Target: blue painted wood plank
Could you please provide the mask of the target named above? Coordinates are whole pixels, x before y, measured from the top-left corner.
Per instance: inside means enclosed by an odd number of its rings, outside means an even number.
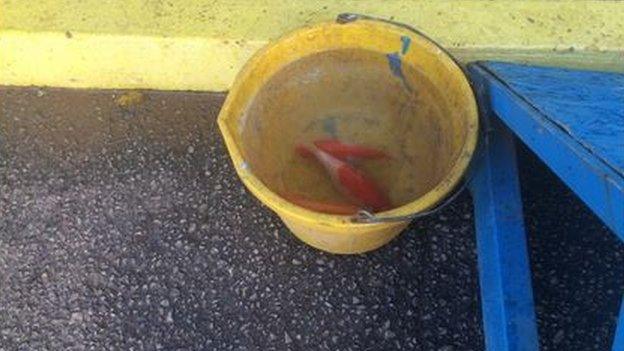
[[[482,306],[486,349],[490,351],[533,351],[538,349],[538,341],[530,273],[514,147],[512,136],[501,123],[497,122],[495,130],[476,163],[470,186],[473,195],[477,241],[481,302]]]
[[[507,85],[513,91],[538,110],[552,122],[616,172],[624,177],[624,74],[528,66],[496,62],[489,62],[482,65]]]
[[[620,308],[619,319],[617,323],[612,350],[613,351],[624,351],[624,299],[623,297]]]
[[[530,102],[510,88],[515,83],[501,80],[499,71],[503,66],[499,64],[495,66],[489,63],[470,65],[469,70],[479,94],[487,96],[489,104],[493,112],[563,180],[620,238],[624,241],[624,176],[615,168],[605,162],[605,158],[594,150],[588,149],[577,137],[561,127],[557,121],[561,120],[555,106],[549,110],[550,115],[546,115],[543,108],[537,104],[539,97]],[[620,134],[619,128],[613,127],[614,134]],[[496,73],[491,72],[488,67],[496,67]],[[524,73],[529,76],[532,69]],[[624,132],[620,137],[624,139]],[[617,144],[616,140],[610,143]],[[561,101],[564,107],[565,101]]]

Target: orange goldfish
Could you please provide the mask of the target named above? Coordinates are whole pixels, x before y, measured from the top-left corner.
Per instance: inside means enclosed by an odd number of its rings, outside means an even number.
[[[349,199],[366,208],[369,208],[376,212],[386,210],[391,208],[390,200],[382,193],[376,183],[359,170],[347,163],[315,146],[309,147],[302,145],[297,145],[296,150],[301,156],[308,157],[312,155],[320,162],[329,174],[336,188]]]

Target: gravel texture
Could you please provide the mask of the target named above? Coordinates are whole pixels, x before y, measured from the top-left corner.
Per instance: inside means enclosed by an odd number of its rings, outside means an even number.
[[[213,121],[223,98],[212,94],[150,92],[120,100],[119,92],[0,88],[0,96],[0,226],[0,350],[201,350],[483,350],[483,343],[471,203],[467,194],[439,214],[413,223],[405,233],[384,248],[365,255],[337,256],[317,251],[296,240],[273,214],[246,192],[234,173]],[[613,320],[624,286],[624,247],[572,195],[527,152],[522,151],[523,186],[542,344],[545,350],[606,350],[612,332]]]
[[[602,224],[600,220],[552,173],[528,150],[521,148],[519,157],[526,225],[528,230],[536,309],[542,350],[588,350],[610,350],[619,306],[624,292],[624,244]]]
[[[61,140],[45,139],[45,129],[23,128],[22,137],[7,141],[0,184],[0,332],[0,345],[7,350],[153,349],[222,350],[480,350],[483,345],[477,289],[474,237],[468,196],[442,214],[413,224],[397,241],[369,255],[337,256],[322,253],[299,242],[283,227],[278,219],[246,192],[235,175],[213,123],[199,134],[190,122],[183,145],[172,147],[158,135],[183,132],[157,133],[162,126],[152,123],[162,112],[156,107],[178,105],[182,121],[185,115],[205,115],[214,120],[214,111],[205,106],[210,96],[184,98],[183,94],[150,94],[133,116],[115,106],[113,92],[93,92],[96,103],[83,96],[81,112],[98,109],[113,123],[127,123],[126,133],[109,144],[104,136],[102,149],[90,144],[91,156]],[[25,118],[37,100],[37,91],[4,92],[3,119]],[[72,91],[44,91],[45,111],[49,115],[71,103]],[[58,122],[89,133],[77,118],[72,122]],[[55,107],[54,94],[65,94],[68,102]],[[51,143],[58,154],[46,154]],[[24,145],[19,139],[33,140],[34,145]]]

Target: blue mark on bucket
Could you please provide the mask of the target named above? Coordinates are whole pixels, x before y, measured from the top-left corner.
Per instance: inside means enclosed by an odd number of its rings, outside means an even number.
[[[402,63],[401,58],[398,52],[394,52],[396,53],[387,54],[388,63],[392,74],[401,80],[404,86],[408,91],[413,91],[402,72]]]
[[[390,54],[387,55],[387,56],[390,68],[391,71],[393,75],[400,78],[403,77],[401,66],[401,59],[397,52]]]
[[[409,37],[405,36],[401,36],[402,47],[401,51],[401,55],[405,55],[408,51],[411,43],[411,39]]]
[[[333,117],[327,117],[323,119],[322,126],[323,129],[326,133],[335,138],[337,135],[337,118],[332,116]]]

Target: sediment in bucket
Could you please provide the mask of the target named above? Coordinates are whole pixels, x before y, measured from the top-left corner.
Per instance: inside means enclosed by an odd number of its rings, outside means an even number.
[[[456,63],[430,40],[406,28],[379,21],[363,19],[344,24],[323,23],[295,31],[264,48],[251,59],[238,76],[219,116],[219,124],[238,174],[253,194],[279,215],[296,236],[314,247],[336,253],[357,253],[375,249],[395,237],[408,223],[353,223],[349,216],[329,215],[308,210],[290,203],[280,194],[295,193],[317,201],[339,201],[343,197],[332,185],[323,169],[316,164],[298,156],[294,151],[295,145],[329,137],[370,146],[386,152],[391,158],[357,163],[359,167],[377,181],[395,207],[382,215],[406,215],[429,209],[446,196],[459,181],[469,162],[476,144],[478,123],[476,104],[468,81]]]

